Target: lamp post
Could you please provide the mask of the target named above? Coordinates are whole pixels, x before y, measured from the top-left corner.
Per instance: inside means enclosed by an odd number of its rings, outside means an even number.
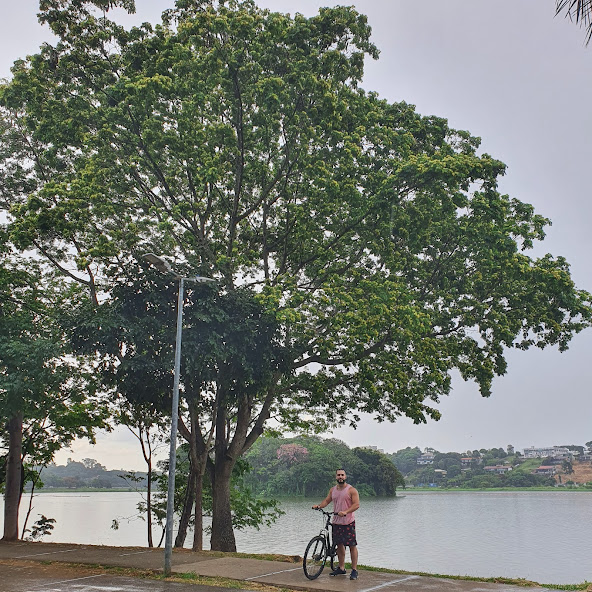
[[[160,271],[170,275],[179,280],[177,315],[173,394],[172,401],[172,415],[169,458],[167,506],[165,529],[165,547],[164,574],[167,578],[171,573],[171,567],[173,536],[174,508],[175,475],[176,465],[176,445],[178,425],[179,391],[182,331],[184,291],[184,281],[191,281],[199,283],[214,282],[214,279],[200,276],[184,277],[175,273],[167,260],[153,253],[147,253],[142,257]]]

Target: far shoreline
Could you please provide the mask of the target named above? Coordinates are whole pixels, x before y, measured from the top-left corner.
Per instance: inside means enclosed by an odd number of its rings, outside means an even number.
[[[520,487],[478,488],[451,488],[429,487],[414,487],[406,489],[398,489],[395,495],[391,496],[378,496],[360,495],[365,499],[388,499],[414,493],[454,493],[458,492],[469,493],[508,492],[569,492],[592,493],[592,487],[585,487]],[[33,495],[49,493],[147,493],[147,489],[127,488],[36,488]],[[275,496],[259,496],[259,499],[300,499],[304,500],[317,498],[315,496],[289,495]],[[22,496],[30,496],[31,491],[25,489]]]

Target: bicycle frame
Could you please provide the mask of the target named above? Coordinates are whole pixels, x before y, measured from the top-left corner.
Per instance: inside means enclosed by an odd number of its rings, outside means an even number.
[[[327,543],[327,549],[329,550],[333,549],[333,545],[331,539],[331,530],[328,528],[331,524],[331,516],[338,514],[335,512],[326,512],[320,508],[318,510],[322,512],[326,517],[325,525],[320,532],[320,536],[325,536]]]
[[[312,580],[317,578],[323,570],[323,569],[328,558],[330,561],[331,569],[334,569],[336,553],[336,546],[331,540],[331,535],[329,527],[331,523],[331,517],[338,514],[335,512],[327,512],[319,508],[315,508],[319,511],[321,511],[326,518],[324,525],[319,534],[310,541],[304,554],[303,565],[304,572],[307,578]]]

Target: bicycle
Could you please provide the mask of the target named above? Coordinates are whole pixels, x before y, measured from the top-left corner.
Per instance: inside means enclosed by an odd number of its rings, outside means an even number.
[[[325,566],[327,559],[330,559],[331,569],[335,569],[336,562],[337,546],[331,542],[329,527],[332,516],[339,514],[336,512],[327,512],[317,507],[316,510],[321,511],[326,518],[325,525],[318,535],[312,538],[308,544],[305,551],[303,561],[303,570],[305,575],[308,579],[313,580],[319,577]]]

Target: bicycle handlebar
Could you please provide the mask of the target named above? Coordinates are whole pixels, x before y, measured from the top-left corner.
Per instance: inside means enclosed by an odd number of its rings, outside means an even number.
[[[327,512],[322,508],[312,508],[313,510],[320,511],[325,515],[330,516],[340,514],[337,512]]]

